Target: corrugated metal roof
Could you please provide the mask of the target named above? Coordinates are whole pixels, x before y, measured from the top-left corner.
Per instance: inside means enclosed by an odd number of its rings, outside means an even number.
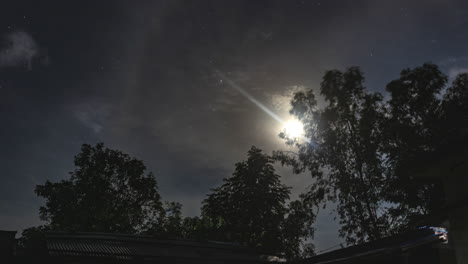
[[[402,252],[423,246],[438,243],[443,243],[447,241],[447,229],[436,227],[423,227],[417,230],[399,235],[378,240],[325,253],[297,262],[298,263],[313,263],[318,264],[341,263],[352,263],[362,261],[367,258],[389,255],[396,252]]]
[[[162,258],[169,259],[184,259],[229,260],[229,262],[241,261],[244,263],[252,262],[250,263],[258,262],[260,255],[254,250],[233,244],[210,242],[203,242],[187,240],[161,240],[146,236],[112,234],[98,233],[74,233],[50,232],[46,234],[46,242],[48,251],[50,256],[61,257],[87,257],[108,258],[124,260],[135,259],[158,259]]]

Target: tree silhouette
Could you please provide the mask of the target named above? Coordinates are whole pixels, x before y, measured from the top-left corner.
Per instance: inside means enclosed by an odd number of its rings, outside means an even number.
[[[381,106],[382,98],[379,94],[367,92],[363,86],[364,76],[358,67],[352,67],[343,73],[336,70],[327,72],[323,78],[320,91],[327,103],[325,109],[318,109],[313,91],[296,93],[291,103],[293,107],[291,113],[295,115],[305,123],[306,135],[311,142],[302,143],[289,140],[288,144],[297,144],[300,152],[298,157],[291,156],[291,153],[279,152],[275,154],[277,158],[282,158],[284,162],[297,162],[296,170],[301,171],[308,168],[316,180],[307,196],[312,201],[318,204],[328,200],[336,201],[341,225],[340,233],[350,243],[359,242],[369,239],[378,239],[387,234],[391,229],[390,220],[380,212],[383,203],[382,192],[385,187],[385,170],[381,153],[382,134],[379,127],[383,120],[384,113]]]
[[[389,201],[398,205],[393,212],[394,216],[399,216],[411,223],[418,219],[418,216],[426,215],[440,207],[444,201],[442,186],[438,181],[431,181],[427,179],[423,182],[414,178],[411,172],[416,160],[437,148],[448,129],[442,125],[446,112],[443,107],[444,101],[441,94],[447,84],[447,77],[433,64],[427,63],[419,67],[402,70],[399,78],[390,82],[386,88],[391,96],[388,102],[388,114],[384,130],[386,134],[385,141],[385,152],[388,156],[388,165],[390,169],[388,175],[389,189],[386,195]],[[444,95],[449,96],[450,91]]]
[[[440,207],[444,200],[440,186],[437,182],[423,181],[414,179],[408,170],[419,156],[440,147],[450,135],[466,135],[466,110],[468,78],[466,74],[459,75],[451,86],[443,93],[448,78],[441,73],[436,65],[426,64],[413,69],[406,69],[401,72],[400,78],[389,83],[386,90],[390,93],[390,99],[386,102],[380,93],[368,92],[364,86],[364,76],[358,67],[352,67],[344,72],[334,70],[326,72],[321,83],[320,92],[327,104],[323,107],[318,106],[314,92],[310,90],[296,93],[291,101],[292,108],[290,112],[303,122],[306,140],[288,138],[286,134],[280,134],[286,143],[296,147],[297,152],[283,151],[274,151],[274,158],[280,160],[284,164],[291,165],[296,173],[308,170],[316,181],[304,196],[305,200],[317,206],[324,205],[329,201],[336,202],[341,225],[340,234],[349,244],[378,239],[412,227],[419,218]]]
[[[300,251],[300,238],[309,237],[313,230],[309,228],[314,217],[306,211],[299,201],[294,201],[289,209],[285,204],[290,195],[290,188],[281,183],[280,176],[276,174],[273,165],[273,159],[269,156],[262,153],[260,149],[253,147],[248,151],[248,160],[237,163],[232,177],[224,179],[224,183],[220,187],[213,189],[211,194],[203,201],[202,216],[209,221],[209,225],[216,231],[217,238],[227,241],[234,241],[270,253],[285,253],[288,257],[297,256]]]
[[[142,233],[149,235],[166,238],[188,238],[185,234],[184,225],[184,219],[182,215],[182,204],[175,202],[165,202],[163,209],[159,216],[158,221],[152,221],[151,224],[148,224],[146,230]]]
[[[48,181],[43,185],[38,185],[35,190],[38,196],[44,197],[46,201],[45,205],[40,208],[40,218],[46,221],[51,229],[57,230],[102,232],[139,233],[151,226],[161,219],[163,209],[160,196],[158,192],[156,180],[152,173],[145,174],[146,169],[143,162],[119,151],[106,148],[102,143],[94,146],[83,144],[80,153],[74,157],[75,170],[70,173],[70,179],[64,180],[57,183],[52,183]]]
[[[437,179],[425,178],[423,183],[414,177],[416,171],[429,167],[428,160],[438,155],[441,160],[447,157],[440,157],[445,153],[450,153],[456,155],[456,151],[464,150],[463,146],[467,144],[468,134],[468,73],[459,74],[448,86],[448,77],[440,71],[438,67],[433,64],[427,63],[421,66],[411,69],[406,69],[401,72],[399,79],[394,80],[387,85],[387,91],[390,92],[391,98],[388,103],[390,113],[385,130],[387,134],[386,141],[386,149],[392,169],[392,174],[390,179],[392,192],[388,191],[389,200],[399,204],[399,211],[403,212],[411,208],[419,208],[419,214],[428,214],[441,208],[445,201],[441,183]]]

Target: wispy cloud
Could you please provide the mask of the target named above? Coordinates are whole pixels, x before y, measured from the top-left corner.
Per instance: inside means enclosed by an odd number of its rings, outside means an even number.
[[[4,45],[0,53],[0,67],[27,67],[30,71],[32,68],[32,63],[33,59],[39,55],[39,47],[36,42],[30,34],[26,32],[22,31],[16,31],[5,36],[4,41]]]
[[[438,64],[444,66],[452,66],[459,63],[466,63],[468,60],[468,56],[459,56],[457,57],[449,57],[445,59],[440,61]]]
[[[293,98],[294,94],[300,91],[305,91],[307,87],[299,85],[293,85],[295,86],[291,86],[287,87],[283,90],[271,95],[270,97],[271,103],[276,111],[281,114],[286,115],[288,115],[289,111],[291,108],[291,99]]]
[[[106,105],[99,105],[83,104],[78,106],[77,106],[74,112],[75,117],[85,126],[93,130],[94,133],[100,133],[104,128],[104,123],[109,115],[110,113],[110,106]]]
[[[450,68],[448,74],[450,80],[454,80],[458,74],[463,73],[468,73],[468,67],[452,67],[454,68]]]

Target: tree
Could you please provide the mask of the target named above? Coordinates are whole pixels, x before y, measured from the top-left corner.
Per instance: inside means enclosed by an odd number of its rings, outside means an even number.
[[[300,239],[309,236],[312,231],[309,227],[314,218],[309,214],[305,214],[299,201],[293,202],[289,209],[284,205],[290,194],[290,188],[281,183],[280,176],[275,173],[272,158],[257,148],[253,147],[249,150],[247,161],[237,163],[232,177],[225,179],[223,184],[219,187],[214,189],[203,202],[202,213],[203,219],[208,219],[218,238],[227,241],[233,241],[270,253],[284,253],[288,256],[292,256],[299,252]]]
[[[311,243],[306,243],[306,240],[313,237],[314,231],[313,224],[315,220],[315,214],[311,205],[305,202],[302,198],[301,200],[291,201],[287,209],[287,216],[283,221],[281,226],[282,236],[282,246],[285,256],[288,260],[292,260],[302,258],[314,256],[314,245]]]
[[[40,208],[40,219],[47,221],[49,228],[55,230],[101,232],[140,233],[160,220],[163,209],[160,196],[158,192],[156,179],[152,173],[145,173],[146,168],[143,162],[119,151],[106,148],[102,143],[95,146],[83,144],[80,153],[74,157],[75,170],[70,173],[70,179],[63,180],[57,183],[52,183],[48,181],[43,185],[37,185],[35,191],[37,195],[46,199],[45,205]]]
[[[33,255],[40,255],[45,253],[44,249],[46,248],[45,237],[45,232],[49,231],[49,226],[40,225],[40,226],[27,228],[23,230],[22,235],[18,240],[18,246],[23,249],[25,249],[28,254]]]
[[[388,103],[389,105],[390,115],[387,128],[388,138],[392,140],[389,149],[392,161],[400,163],[405,160],[412,160],[419,152],[429,150],[434,147],[435,140],[438,136],[440,122],[439,121],[441,113],[440,108],[441,100],[437,98],[447,82],[447,77],[440,71],[436,65],[430,64],[425,64],[421,67],[413,69],[406,69],[401,72],[400,78],[392,81],[387,85],[386,90],[390,93],[391,97]]]
[[[150,235],[167,238],[186,238],[184,232],[184,219],[182,215],[182,204],[175,202],[164,202],[164,209],[161,213],[158,221],[153,222],[153,225],[148,226],[144,233]]]
[[[394,210],[394,214],[411,223],[415,222],[420,216],[426,215],[442,206],[444,199],[442,188],[442,184],[435,180],[431,181],[426,178],[423,182],[414,178],[410,170],[417,164],[416,160],[428,153],[433,151],[440,146],[449,129],[454,128],[459,121],[448,124],[445,120],[449,111],[443,105],[449,101],[443,99],[442,92],[446,86],[448,78],[433,64],[427,63],[419,67],[402,70],[399,78],[390,82],[385,89],[391,94],[388,104],[389,114],[384,129],[386,134],[385,141],[385,151],[388,156],[389,174],[388,180],[390,188],[386,194],[388,200],[398,205]],[[452,97],[454,88],[449,88],[444,97]],[[456,100],[450,104],[456,105]]]
[[[283,163],[294,166],[295,172],[301,172],[308,169],[316,181],[305,196],[307,200],[317,205],[324,204],[329,200],[336,202],[341,225],[340,234],[349,243],[361,242],[380,238],[391,233],[392,229],[392,222],[385,204],[382,193],[386,187],[386,171],[381,143],[383,138],[381,127],[384,120],[385,111],[382,105],[382,95],[366,91],[363,85],[364,77],[359,68],[351,67],[345,73],[335,70],[326,72],[322,82],[320,91],[327,103],[323,109],[319,109],[313,91],[297,92],[291,102],[292,106],[291,113],[304,123],[304,127],[306,132],[307,142],[302,142],[296,139],[288,139],[284,133],[280,134],[289,145],[295,145],[298,149],[298,153],[279,151],[273,155]]]
[[[177,223],[177,226],[181,226],[180,231],[175,237],[194,240],[205,241],[227,241],[224,233],[220,231],[220,226],[212,219],[206,216],[202,217],[194,216],[196,217],[189,217],[181,218],[179,223]]]
[[[450,86],[448,83],[448,77],[440,71],[435,64],[426,63],[419,67],[403,70],[398,79],[394,80],[387,85],[387,90],[391,96],[388,104],[390,113],[386,127],[387,139],[387,145],[386,149],[393,171],[391,179],[393,192],[388,192],[390,200],[399,202],[399,211],[406,211],[410,208],[417,208],[420,215],[428,214],[442,207],[445,201],[444,193],[439,179],[424,179],[424,183],[413,177],[414,171],[428,166],[427,158],[436,155],[440,156],[443,151],[455,154],[455,151],[459,151],[467,143],[468,133],[468,73],[458,74]]]
[[[451,86],[447,90],[441,103],[441,107],[443,113],[441,118],[443,121],[442,127],[446,129],[445,138],[455,136],[456,138],[465,137],[468,133],[468,73],[461,73],[456,77]]]
[[[305,140],[288,138],[285,133],[280,134],[287,144],[296,147],[297,151],[274,151],[274,158],[280,160],[283,165],[291,165],[296,173],[308,170],[316,181],[304,196],[304,200],[312,204],[325,206],[328,201],[336,202],[341,225],[340,234],[349,244],[377,239],[414,227],[421,216],[429,214],[441,206],[444,201],[441,183],[415,179],[410,170],[418,158],[447,144],[450,138],[466,138],[467,130],[468,74],[460,74],[447,90],[447,78],[436,65],[428,63],[413,69],[403,69],[399,78],[386,85],[391,99],[385,101],[380,93],[371,93],[364,88],[364,76],[358,67],[352,67],[344,72],[334,70],[325,72],[319,91],[325,100],[325,107],[319,107],[314,92],[310,90],[296,93],[291,101],[292,108],[290,112],[303,122],[305,130]]]

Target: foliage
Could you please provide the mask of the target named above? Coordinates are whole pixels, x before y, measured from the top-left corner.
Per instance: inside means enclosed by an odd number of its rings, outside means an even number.
[[[181,233],[178,234],[178,237],[181,238],[202,241],[227,241],[225,234],[221,230],[219,225],[217,225],[217,222],[207,216],[203,217],[199,217],[186,217],[181,220],[180,225],[182,226]]]
[[[438,122],[440,114],[440,105],[441,101],[437,96],[445,86],[448,78],[434,65],[430,64],[426,64],[421,67],[413,69],[406,69],[401,72],[400,78],[391,82],[387,86],[387,91],[390,92],[391,98],[388,103],[391,115],[389,119],[389,127],[387,128],[389,137],[392,141],[390,151],[392,161],[412,160],[418,152],[431,150],[434,146],[434,139],[439,136]]]
[[[43,185],[38,185],[35,190],[38,196],[46,198],[46,204],[40,208],[40,217],[47,222],[51,229],[57,230],[99,232],[137,233],[155,225],[155,221],[159,220],[163,210],[156,180],[152,173],[145,174],[146,169],[143,162],[119,151],[106,148],[102,143],[95,146],[83,144],[80,153],[75,156],[75,170],[70,173],[70,179],[64,180],[54,184],[48,181]]]
[[[445,127],[447,131],[446,137],[451,135],[450,133],[454,132],[461,135],[466,136],[468,132],[468,73],[461,73],[456,77],[451,86],[447,90],[441,103],[442,113],[442,119],[445,125],[450,125],[450,127]],[[456,136],[459,137],[460,135]]]
[[[291,113],[295,115],[303,122],[309,142],[301,142],[289,139],[287,143],[296,145],[299,151],[298,155],[286,152],[275,152],[275,157],[288,164],[294,165],[297,173],[308,169],[316,181],[306,195],[307,199],[313,203],[320,204],[328,200],[337,201],[337,210],[341,224],[340,235],[344,236],[349,243],[359,242],[369,239],[377,239],[389,233],[390,220],[382,213],[383,205],[382,193],[385,188],[385,168],[383,164],[382,145],[382,133],[379,127],[383,117],[382,98],[379,94],[367,92],[363,85],[364,78],[362,72],[355,66],[343,73],[336,70],[326,72],[321,85],[321,93],[328,104],[322,109],[318,109],[314,93],[310,91],[296,93],[291,103],[293,107]],[[280,135],[285,138],[285,134]]]
[[[183,219],[181,210],[182,208],[182,204],[175,202],[165,202],[164,205],[163,210],[161,211],[157,221],[153,221],[151,225],[148,225],[146,231],[145,229],[144,234],[167,238],[177,238],[182,237],[183,227]]]
[[[262,251],[275,254],[283,252],[288,256],[298,255],[300,244],[300,239],[309,237],[312,231],[309,227],[314,218],[310,213],[305,211],[299,201],[294,201],[288,209],[285,204],[291,190],[280,182],[280,176],[276,174],[273,165],[272,157],[262,153],[260,149],[253,147],[249,150],[247,161],[237,163],[232,177],[225,179],[223,184],[219,187],[214,189],[203,202],[202,214],[203,218],[208,220],[215,233],[217,239],[227,241],[233,241],[256,248]]]
[[[425,215],[443,206],[444,200],[442,185],[438,181],[425,179],[424,185],[412,175],[414,170],[423,168],[428,166],[426,159],[442,149],[450,149],[452,153],[460,148],[456,146],[466,141],[468,133],[468,73],[457,75],[452,84],[448,86],[448,77],[440,71],[435,64],[426,64],[413,69],[406,69],[401,72],[400,78],[391,82],[386,87],[392,98],[388,101],[390,114],[385,129],[387,134],[386,138],[389,163],[393,170],[390,179],[392,191],[388,192],[389,200],[399,203],[398,212],[406,212],[410,208],[417,208],[417,213]]]
[[[217,237],[216,227],[212,223],[209,218],[191,217],[182,217],[182,204],[175,202],[165,202],[164,211],[161,215],[159,221],[144,232],[146,234],[162,238],[172,238],[198,240],[218,240],[223,239]]]
[[[412,227],[419,216],[429,213],[442,204],[443,200],[440,189],[440,185],[435,182],[422,182],[413,178],[408,171],[409,166],[413,166],[414,159],[424,153],[433,151],[441,145],[448,134],[466,129],[466,123],[460,122],[460,112],[466,113],[468,76],[459,75],[446,93],[442,95],[448,79],[434,64],[424,64],[423,66],[402,71],[399,79],[390,82],[387,87],[391,97],[387,102],[380,93],[369,92],[364,86],[364,76],[358,67],[352,67],[344,72],[334,70],[326,72],[321,83],[320,92],[325,101],[325,106],[319,107],[314,92],[310,90],[296,93],[291,101],[291,113],[304,123],[306,140],[288,138],[283,132],[280,136],[289,144],[296,147],[297,152],[283,151],[274,151],[274,158],[279,160],[284,164],[291,165],[296,173],[308,170],[315,180],[309,191],[304,195],[304,199],[312,204],[325,206],[328,201],[336,202],[341,225],[340,234],[350,244],[378,239]]]
[[[157,190],[156,180],[151,173],[145,174],[146,169],[142,162],[118,151],[105,148],[103,144],[92,146],[84,144],[75,159],[75,170],[70,173],[70,178],[57,183],[47,182],[36,187],[36,193],[46,199],[46,205],[40,208],[40,216],[48,225],[26,229],[20,241],[25,247],[29,246],[33,248],[43,244],[44,232],[51,230],[122,233],[139,233],[164,238],[181,238],[201,240],[233,241],[268,252],[283,252],[289,257],[298,257],[302,252],[301,240],[310,237],[313,232],[311,226],[315,218],[301,201],[293,201],[288,208],[284,203],[289,197],[290,190],[280,182],[280,176],[275,174],[272,157],[261,153],[260,149],[253,147],[249,152],[248,161],[238,163],[233,177],[225,180],[225,184],[213,191],[204,202],[202,217],[182,217],[182,204],[175,202],[162,202]]]
[[[23,230],[22,235],[18,240],[18,246],[21,248],[25,249],[29,252],[27,253],[33,254],[42,253],[42,250],[46,247],[45,242],[45,232],[49,230],[48,226],[41,225],[41,226],[27,228],[27,229]]]
[[[313,237],[314,231],[313,224],[315,220],[315,215],[312,207],[302,199],[290,202],[287,210],[287,216],[283,221],[281,226],[282,236],[282,249],[285,255],[288,260],[309,257],[314,255],[314,245],[311,243],[306,243],[306,240]]]
[[[392,213],[400,217],[399,221],[405,221],[414,222],[419,216],[427,214],[441,206],[443,202],[443,196],[442,185],[435,181],[422,182],[412,177],[412,167],[418,166],[416,160],[435,150],[439,145],[445,128],[441,124],[444,113],[443,104],[441,93],[447,85],[447,77],[433,64],[426,64],[412,69],[405,69],[400,73],[400,78],[392,81],[386,87],[391,96],[388,102],[389,113],[384,129],[386,133],[385,142],[385,151],[388,156],[388,165],[391,169],[388,176],[389,188],[386,194],[388,200],[398,205]]]

